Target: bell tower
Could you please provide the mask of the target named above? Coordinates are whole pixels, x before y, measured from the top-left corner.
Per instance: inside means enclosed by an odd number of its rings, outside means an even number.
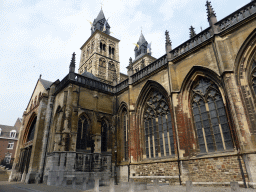
[[[114,80],[120,81],[120,73],[119,50],[119,42],[121,41],[111,36],[110,27],[108,21],[105,17],[102,9],[101,9],[96,19],[91,24],[91,35],[86,42],[82,45],[81,50],[81,55],[79,67],[78,72],[80,74],[87,72],[91,73],[95,76],[100,80],[108,84],[112,84]]]

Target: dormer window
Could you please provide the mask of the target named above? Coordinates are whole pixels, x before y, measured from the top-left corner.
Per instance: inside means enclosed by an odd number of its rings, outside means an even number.
[[[0,137],[1,135],[2,129],[0,127]]]
[[[8,144],[7,150],[8,149],[13,149],[14,145],[14,142],[12,141],[11,140]]]
[[[16,136],[16,130],[12,130],[10,133],[10,137],[15,138]]]

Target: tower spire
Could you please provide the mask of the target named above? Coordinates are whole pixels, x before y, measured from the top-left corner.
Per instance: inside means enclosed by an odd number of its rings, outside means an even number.
[[[196,36],[195,29],[194,31],[195,28],[191,25],[190,29],[189,27],[190,33],[190,38],[194,38],[192,37]]]
[[[76,56],[75,52],[73,52],[72,57],[69,68],[69,72],[72,73],[76,72],[75,71],[75,54]]]

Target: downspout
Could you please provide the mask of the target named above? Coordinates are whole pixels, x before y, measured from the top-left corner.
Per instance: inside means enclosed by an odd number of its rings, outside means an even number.
[[[177,158],[178,163],[179,175],[179,181],[180,185],[182,185],[181,180],[181,173],[180,162],[179,151],[180,153],[179,148],[180,148],[179,143],[178,133],[177,124],[176,115],[172,100],[171,86],[170,79],[169,64],[167,61],[167,67],[168,73],[169,79],[168,77],[170,90],[171,99],[170,97],[172,106],[172,108],[174,120],[174,125],[176,134],[175,135],[177,144],[176,146],[177,150],[177,154],[178,160]]]
[[[171,53],[172,49],[172,43],[169,36],[169,32],[166,30],[165,34],[166,38],[166,52],[167,64],[168,78],[170,93],[171,106],[172,108],[174,120],[174,125],[176,134],[175,134],[177,145],[176,143],[177,152],[178,160],[177,158],[178,163],[179,175],[179,181],[180,185],[182,184],[181,181],[181,171],[180,166],[179,147],[180,149],[179,142],[178,133],[177,124],[176,115],[172,100],[172,89],[170,79],[171,78],[170,74],[169,65],[169,61],[170,63],[173,57],[173,54]]]

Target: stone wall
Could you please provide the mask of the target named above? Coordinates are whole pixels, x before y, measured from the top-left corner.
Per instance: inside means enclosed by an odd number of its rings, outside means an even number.
[[[159,181],[159,183],[173,183],[171,184],[178,183],[179,181],[179,173],[178,162],[163,162],[159,163],[142,164],[136,165],[130,165],[130,178],[135,180],[135,182],[153,182],[154,179],[158,179]]]
[[[203,159],[199,159],[187,161],[183,161],[183,167],[188,167],[188,179],[193,181],[191,182],[217,182],[219,183],[235,181],[240,182],[238,181],[243,182],[243,180],[241,170],[242,167],[244,175],[247,182],[247,175],[244,163],[242,159],[240,158],[241,165],[241,167],[240,168],[240,164],[237,156],[228,156],[224,157],[218,157]],[[182,182],[184,183],[185,181],[183,178]]]

